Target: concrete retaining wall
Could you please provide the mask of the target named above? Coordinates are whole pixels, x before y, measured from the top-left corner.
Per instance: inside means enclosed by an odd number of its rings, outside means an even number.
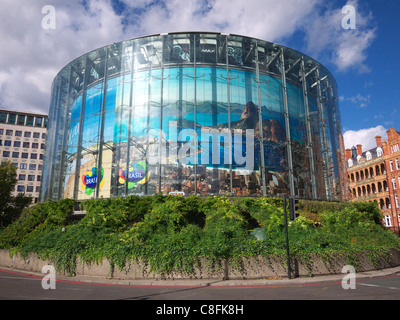
[[[286,263],[286,256],[279,257],[275,256],[265,257],[247,257],[237,262],[221,260],[218,264],[210,265],[210,262],[203,258],[199,258],[199,265],[194,268],[194,272],[190,275],[174,272],[167,274],[158,274],[151,272],[149,266],[141,262],[129,262],[123,270],[111,267],[106,258],[101,263],[89,265],[78,261],[75,276],[83,275],[107,277],[106,278],[139,280],[146,279],[216,279],[220,280],[251,279],[266,279],[270,277],[285,277],[288,275]],[[327,259],[316,255],[311,255],[307,261],[292,258],[291,262],[292,276],[326,275],[341,274],[343,266],[350,264],[347,260],[345,256],[341,255]],[[392,249],[389,253],[376,258],[373,264],[367,252],[359,254],[355,268],[357,272],[363,272],[400,266],[400,251],[396,249]],[[10,256],[9,250],[0,250],[0,266],[36,272],[41,272],[44,265],[52,263],[40,259],[33,255],[24,260],[19,256]]]

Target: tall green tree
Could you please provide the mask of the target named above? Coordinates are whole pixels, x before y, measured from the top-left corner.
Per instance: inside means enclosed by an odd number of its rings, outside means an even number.
[[[32,203],[32,196],[26,196],[21,193],[16,196],[15,197],[11,195],[14,190],[17,183],[17,169],[13,163],[9,161],[5,161],[0,164],[0,229],[4,228],[20,217],[22,210],[28,206]]]

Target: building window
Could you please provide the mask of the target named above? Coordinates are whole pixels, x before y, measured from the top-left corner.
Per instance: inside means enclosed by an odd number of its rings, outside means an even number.
[[[390,168],[392,172],[394,170],[393,166],[393,162],[394,161],[390,160]]]
[[[383,151],[381,147],[379,147],[376,149],[377,153],[378,158],[379,157],[383,155]]]
[[[14,147],[20,147],[21,143],[20,141],[14,141]]]
[[[33,186],[27,186],[27,190],[25,191],[29,192],[33,192]]]
[[[21,156],[21,158],[26,159],[28,159],[28,153],[22,153]]]
[[[34,132],[33,134],[33,138],[40,138],[40,133],[38,132]]]
[[[41,117],[36,117],[35,120],[35,127],[42,127],[43,118]]]
[[[29,148],[30,147],[30,143],[28,142],[23,142],[23,148]]]
[[[27,126],[33,126],[34,122],[34,116],[27,116],[26,125]]]
[[[396,168],[396,170],[399,170],[400,166],[399,168],[399,161],[397,157],[395,160]]]
[[[30,138],[31,136],[31,132],[25,131],[24,133],[24,137],[26,137]]]
[[[11,146],[11,140],[5,140],[4,142],[4,146]]]
[[[37,175],[37,181],[41,181],[41,175]]]
[[[394,178],[392,178],[392,181],[393,189],[397,189],[396,184],[396,179]]]
[[[37,154],[36,153],[32,153],[30,158],[33,159],[37,159]]]
[[[16,136],[21,137],[22,135],[22,131],[16,130],[15,135]]]
[[[15,124],[16,118],[16,114],[14,114],[10,113],[8,119],[7,123],[10,124]]]
[[[25,170],[27,169],[27,164],[25,163],[21,163],[20,165],[20,169]]]
[[[384,222],[386,227],[390,227],[392,226],[391,217],[389,215],[385,215],[384,218]]]
[[[9,157],[10,155],[10,151],[3,151],[3,157]]]
[[[20,192],[24,192],[24,186],[22,185],[18,185],[17,187],[17,191]]]
[[[33,175],[28,175],[28,181],[34,181],[35,180],[35,176]]]
[[[36,164],[29,164],[29,170],[36,170]]]
[[[18,115],[18,117],[17,124],[20,125],[24,125],[25,123],[25,115]]]
[[[13,134],[13,130],[6,130],[6,135],[12,136]]]
[[[353,165],[353,161],[354,160],[350,159],[348,161],[348,167],[352,167]]]
[[[12,152],[12,158],[19,158],[19,152]]]
[[[19,174],[18,180],[24,181],[26,177],[25,174]]]
[[[371,160],[372,158],[372,154],[368,151],[366,154],[366,160]]]
[[[0,123],[6,123],[7,113],[3,112],[0,112]]]
[[[34,149],[38,149],[38,143],[32,143],[32,148]]]
[[[399,202],[398,197],[399,196],[395,195],[395,202],[396,208],[399,208]]]

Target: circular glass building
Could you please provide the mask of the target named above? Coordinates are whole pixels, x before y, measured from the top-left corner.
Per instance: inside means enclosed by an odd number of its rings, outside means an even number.
[[[345,170],[343,163],[344,152],[336,82],[328,70],[311,58],[297,51],[269,42],[236,35],[216,33],[172,33],[143,37],[117,43],[92,51],[74,60],[62,69],[53,81],[49,115],[48,136],[41,199],[73,198],[79,200],[102,197],[107,198],[134,194],[147,195],[158,193],[253,196],[288,194],[304,198],[338,200],[344,196]]]

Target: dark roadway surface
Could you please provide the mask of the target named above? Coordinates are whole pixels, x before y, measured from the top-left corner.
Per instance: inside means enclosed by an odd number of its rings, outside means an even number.
[[[106,279],[84,279],[78,280],[56,275],[55,289],[42,289],[42,280],[45,275],[38,273],[34,274],[0,267],[0,300],[165,300],[175,301],[192,300],[223,300],[228,304],[230,299],[236,303],[240,300],[289,300],[293,299],[300,300],[400,300],[400,269],[396,268],[384,273],[380,272],[371,273],[362,277],[357,276],[355,289],[343,289],[341,280],[345,275],[339,275],[332,277],[316,277],[312,279],[277,280],[264,282],[266,284],[258,284],[254,281],[224,282],[195,283],[177,286],[170,282],[159,281],[160,285],[155,285],[154,281],[148,284],[136,285],[123,281],[111,282]]]

